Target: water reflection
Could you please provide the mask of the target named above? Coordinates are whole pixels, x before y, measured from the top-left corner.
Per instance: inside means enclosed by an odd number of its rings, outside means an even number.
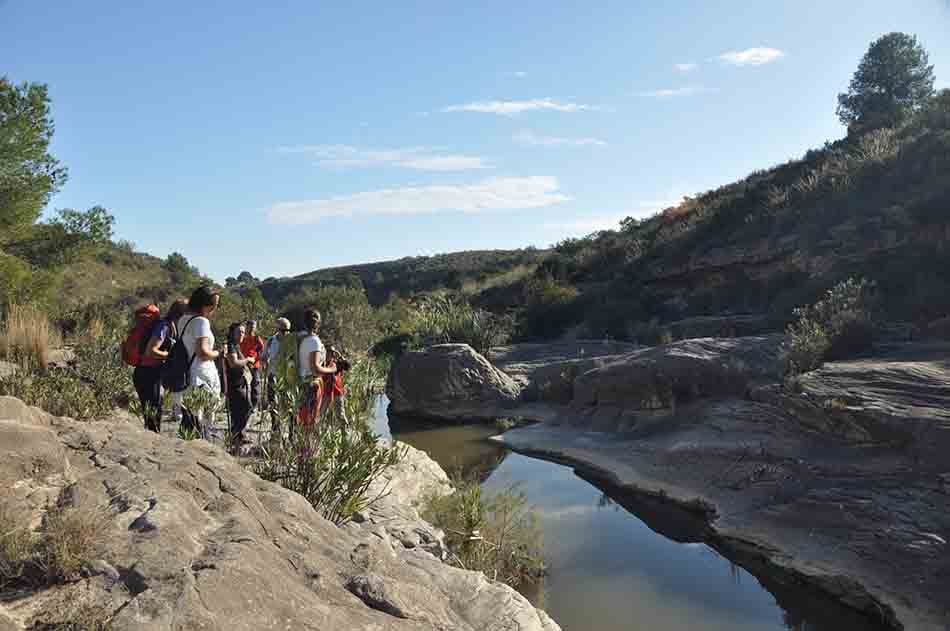
[[[543,584],[523,591],[530,600],[547,611],[567,631],[615,631],[636,629],[662,631],[807,631],[866,631],[876,628],[865,619],[819,596],[765,578],[765,587],[755,577],[702,542],[705,522],[666,503],[624,493],[602,480],[580,478],[571,468],[512,453],[486,438],[497,433],[493,427],[480,425],[446,426],[420,425],[402,418],[392,426],[392,436],[425,451],[447,470],[456,469],[479,476],[486,490],[500,490],[516,482],[536,510],[544,535],[546,561],[550,571]]]

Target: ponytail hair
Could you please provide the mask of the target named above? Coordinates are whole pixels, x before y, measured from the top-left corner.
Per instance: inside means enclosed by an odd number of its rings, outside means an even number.
[[[320,312],[315,309],[307,309],[304,313],[304,327],[309,332],[316,332],[320,327],[322,320]]]

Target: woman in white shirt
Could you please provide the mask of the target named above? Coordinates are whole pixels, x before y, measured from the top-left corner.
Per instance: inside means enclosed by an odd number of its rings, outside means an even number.
[[[197,409],[188,414],[183,413],[182,426],[188,429],[198,429],[205,436],[204,415],[206,411],[213,415],[220,398],[221,386],[215,361],[220,355],[220,351],[214,349],[215,340],[209,319],[220,303],[220,295],[206,286],[201,286],[193,292],[188,302],[188,312],[179,319],[177,326],[180,342],[184,344],[191,362],[189,370],[189,385],[184,394],[199,389],[205,390],[212,402],[208,409]]]
[[[304,383],[304,398],[300,411],[300,422],[304,425],[313,425],[319,418],[323,395],[323,375],[332,375],[336,373],[336,366],[334,360],[326,364],[326,350],[318,335],[319,330],[322,319],[320,313],[315,310],[308,309],[304,314],[305,334],[299,341],[298,362],[298,373]]]

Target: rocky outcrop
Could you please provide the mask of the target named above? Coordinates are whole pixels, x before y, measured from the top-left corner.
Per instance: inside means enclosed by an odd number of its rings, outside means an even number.
[[[674,339],[686,339],[712,337],[741,337],[761,335],[781,328],[770,321],[768,317],[763,315],[748,315],[706,316],[698,316],[675,321],[666,325]]]
[[[517,450],[574,464],[587,476],[605,481],[636,498],[678,506],[707,520],[706,541],[765,581],[805,585],[868,616],[867,628],[948,629],[950,622],[950,515],[943,509],[950,494],[950,467],[946,457],[950,444],[950,346],[907,344],[893,347],[877,357],[832,363],[796,379],[791,388],[778,382],[778,354],[773,340],[692,340],[640,351],[578,377],[572,407],[564,408],[556,421],[504,433],[503,442]]]
[[[83,423],[52,417],[9,397],[0,398],[0,485],[25,521],[35,528],[52,502],[69,503],[102,513],[104,536],[81,575],[63,585],[0,599],[0,629],[25,629],[62,619],[63,612],[81,602],[112,619],[112,629],[366,629],[524,629],[554,631],[559,627],[513,589],[440,562],[441,533],[419,519],[414,505],[423,489],[446,487],[445,474],[421,453],[410,449],[402,464],[388,472],[391,493],[343,528],[326,521],[300,496],[250,474],[221,449],[203,441],[185,442],[151,434],[133,425],[115,421]]]
[[[436,419],[455,420],[480,420],[496,418],[518,401],[520,388],[508,375],[496,368],[484,357],[465,344],[441,344],[423,350],[403,353],[391,369],[386,389],[390,402],[390,415],[404,414]]]
[[[782,369],[780,349],[784,337],[780,335],[728,339],[722,338],[705,338],[685,340],[665,345],[642,349],[578,376],[574,383],[573,406],[578,408],[593,407],[633,410],[653,410],[673,408],[677,404],[703,397],[734,395],[743,395],[752,382],[764,380],[772,381],[780,377]]]
[[[639,348],[636,344],[603,340],[572,340],[542,344],[529,343],[493,348],[488,356],[492,363],[511,377],[522,389],[521,396],[523,401],[567,404],[574,398],[574,381],[577,376],[633,352]]]

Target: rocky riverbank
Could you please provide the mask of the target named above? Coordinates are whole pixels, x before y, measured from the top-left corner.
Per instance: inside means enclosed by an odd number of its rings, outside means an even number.
[[[390,494],[342,528],[325,520],[300,496],[250,474],[221,449],[203,441],[183,441],[156,436],[122,420],[82,423],[51,416],[10,397],[0,397],[0,489],[26,527],[37,529],[50,506],[57,503],[85,506],[102,514],[104,530],[93,560],[62,584],[39,590],[7,591],[0,600],[0,631],[47,628],[78,604],[111,619],[110,629],[399,629],[523,629],[555,631],[558,626],[513,589],[443,563],[442,533],[419,518],[416,508],[422,494],[434,488],[448,489],[445,473],[422,452],[409,448],[403,462],[386,473]]]
[[[512,449],[568,463],[635,499],[684,508],[704,525],[702,538],[767,582],[806,586],[845,604],[887,628],[950,629],[950,517],[946,510],[950,489],[950,410],[950,346],[907,344],[884,349],[875,358],[832,363],[789,384],[781,383],[781,335],[729,339],[701,338],[613,355],[611,348],[592,358],[593,343],[580,343],[575,351],[532,360],[532,349],[508,348],[492,354],[494,370],[505,372],[522,388],[518,401],[493,402],[497,415],[521,415],[545,422],[507,432],[502,439]],[[450,395],[441,393],[440,414],[451,417]],[[428,388],[455,382],[430,379]]]

